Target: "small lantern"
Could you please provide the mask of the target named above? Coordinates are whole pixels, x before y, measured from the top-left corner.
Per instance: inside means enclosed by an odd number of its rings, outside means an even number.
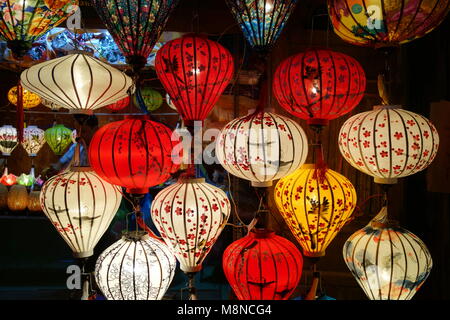
[[[8,174],[8,169],[6,166],[4,169],[4,172],[1,178],[0,179],[1,184],[5,185],[6,186],[11,186],[16,184],[17,182],[17,177],[13,174]]]
[[[29,126],[24,129],[24,139],[22,143],[23,147],[30,157],[36,157],[37,154],[45,143],[44,130],[32,125],[33,126]]]
[[[23,108],[26,109],[30,109],[35,107],[41,104],[41,100],[39,96],[36,94],[25,89],[22,89]],[[15,86],[8,91],[8,101],[14,105],[17,105],[18,97],[18,88],[19,87]]]
[[[34,174],[28,174],[22,173],[17,179],[17,184],[27,187],[31,187],[34,183],[35,182],[35,178]]]
[[[3,156],[10,156],[12,151],[15,149],[18,144],[17,133],[17,129],[10,125],[5,125],[1,127],[0,128],[0,152],[1,150]]]
[[[44,134],[45,139],[48,144],[55,154],[59,156],[63,155],[68,146],[72,144],[72,131],[61,124],[56,124],[51,128],[47,129]]]
[[[151,112],[157,110],[162,105],[163,101],[162,95],[157,91],[151,88],[145,87],[140,89],[141,96],[144,103],[147,111]],[[137,98],[135,93],[134,100],[134,104],[139,107],[138,99]]]

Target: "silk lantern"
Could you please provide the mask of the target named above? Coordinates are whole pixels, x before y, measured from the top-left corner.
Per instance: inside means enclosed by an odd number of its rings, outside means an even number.
[[[248,235],[234,242],[227,247],[223,255],[223,268],[225,275],[233,290],[239,300],[288,300],[299,283],[302,274],[303,260],[302,256],[300,252],[293,243],[282,237],[278,236],[272,231],[264,229],[257,229],[251,231]]]
[[[130,97],[128,96],[120,100],[106,106],[108,109],[114,112],[119,111],[129,106],[130,102]]]
[[[146,110],[150,112],[156,110],[162,105],[163,101],[162,95],[157,91],[151,88],[145,87],[140,89],[140,94],[142,98],[142,100],[145,105]],[[139,98],[138,100],[135,93],[134,100],[134,104],[139,107]]]
[[[239,24],[243,32],[245,37],[252,47],[259,51],[268,51],[278,39],[297,3],[297,0],[226,0],[227,3],[233,15]]]
[[[26,209],[27,207],[28,197],[28,193],[26,187],[21,185],[12,185],[8,193],[7,205],[8,205],[9,210],[14,211],[22,211]]]
[[[15,185],[17,181],[17,177],[13,174],[8,174],[8,168],[5,166],[3,174],[0,180],[1,184],[6,186],[10,186]]]
[[[52,224],[68,245],[76,258],[85,258],[93,255],[93,250],[95,246],[109,226],[119,207],[122,197],[120,188],[109,183],[104,180],[89,167],[71,167],[70,169],[47,180],[42,188],[40,198],[41,206],[44,212]]]
[[[133,80],[124,73],[106,63],[86,54],[76,53],[78,54],[71,54],[37,64],[22,72],[21,76],[21,80],[23,87],[36,93],[40,96],[61,106],[68,109],[70,113],[77,113],[92,114],[94,110],[122,99],[128,96],[132,89]]]
[[[387,218],[387,207],[383,207],[379,214],[364,228],[354,233],[345,243],[343,249],[344,260],[354,277],[369,299],[374,300],[410,300],[424,283],[430,273],[432,266],[432,259],[426,245],[415,235]]]
[[[445,0],[432,0],[422,1],[400,0],[396,1],[384,0],[367,0],[363,1],[345,0],[328,0],[328,10],[335,33],[343,40],[352,44],[363,46],[372,46],[376,47],[397,46],[421,37],[435,29],[444,19],[450,9],[449,1]]]
[[[41,104],[41,100],[39,96],[36,94],[25,89],[22,89],[22,94],[23,108],[26,109],[30,109],[35,107]],[[18,96],[18,88],[19,87],[15,86],[8,91],[8,98],[9,102],[16,106],[17,106]]]
[[[111,183],[127,188],[127,192],[135,194],[146,194],[149,188],[164,183],[179,166],[178,162],[172,156],[172,150],[177,142],[172,140],[172,131],[163,124],[149,120],[145,117],[137,116],[130,116],[123,120],[110,123],[102,127],[94,134],[89,147],[89,160],[93,168],[102,178]]]
[[[41,129],[36,126],[32,125],[25,128],[24,129],[24,139],[22,143],[23,147],[30,157],[36,157],[37,154],[45,143],[45,135],[44,130]]]
[[[160,48],[156,55],[155,66],[157,75],[173,102],[186,125],[191,125],[193,121],[203,121],[217,102],[223,92],[232,78],[234,69],[234,64],[232,55],[228,50],[218,43],[208,39],[206,36],[190,34],[168,42]]]
[[[151,216],[164,241],[180,263],[181,270],[186,273],[193,273],[201,270],[202,263],[219,236],[228,220],[230,213],[230,203],[225,193],[220,189],[205,182],[204,178],[184,178],[159,192],[155,197],[151,206]]]
[[[339,148],[346,161],[359,170],[375,178],[375,183],[388,184],[393,184],[397,182],[397,178],[405,177],[426,169],[434,159],[437,153],[439,145],[439,134],[431,122],[421,115],[403,109],[399,106],[376,106],[373,111],[363,112],[348,119],[341,128],[339,135]]]
[[[0,129],[0,152],[1,150],[3,156],[10,156],[12,151],[15,149],[18,144],[17,133],[17,129],[10,125],[3,125]]]
[[[305,133],[299,124],[289,118],[268,112],[257,112],[246,116],[233,120],[224,127],[217,138],[216,147],[216,155],[221,165],[230,173],[242,179],[250,180],[253,186],[264,187],[272,185],[272,181],[279,179],[295,171],[306,161],[308,149],[308,141]]]
[[[325,255],[325,250],[341,229],[350,219],[357,202],[356,190],[350,181],[342,175],[330,169],[326,169],[322,178],[320,170],[315,169],[315,164],[306,164],[294,173],[279,180],[275,188],[274,193],[276,206],[295,237],[303,249],[303,255],[310,257],[320,257]]]
[[[366,86],[366,79],[364,71],[359,62],[353,58],[342,53],[323,49],[312,49],[292,56],[283,61],[275,71],[273,85],[273,92],[279,103],[286,111],[300,118],[308,121],[310,125],[326,125],[331,120],[339,117],[349,112],[357,106],[363,97]]]
[[[72,131],[61,124],[54,124],[54,126],[46,130],[45,130],[44,134],[45,140],[48,144],[54,153],[59,156],[64,154],[65,151],[70,144],[72,144]]]
[[[105,297],[109,300],[161,300],[169,287],[175,273],[176,265],[176,260],[166,245],[162,242],[150,237],[144,232],[130,232],[124,234],[121,239],[116,242],[106,249],[98,258],[95,268],[95,279]]]

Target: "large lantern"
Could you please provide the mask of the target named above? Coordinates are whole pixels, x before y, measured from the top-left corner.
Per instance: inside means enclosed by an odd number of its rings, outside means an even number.
[[[239,300],[287,300],[291,295],[299,283],[302,274],[303,260],[302,256],[300,252],[293,243],[282,237],[275,235],[274,232],[263,229],[255,229],[246,236],[230,244],[224,252],[223,257],[223,267],[225,275],[232,288]]]
[[[5,125],[1,127],[0,128],[0,152],[1,150],[3,156],[10,156],[11,153],[15,148],[18,144],[17,133],[17,129],[10,125]]]
[[[166,245],[162,242],[150,237],[145,233],[130,232],[124,234],[122,238],[106,249],[98,258],[95,268],[95,278],[97,283],[105,297],[109,300],[161,300],[169,287],[175,273],[176,264],[176,260]]]
[[[6,41],[8,46],[16,57],[20,58],[24,56],[32,46],[33,42],[43,35],[49,30],[58,25],[78,9],[78,0],[0,0],[0,39]]]
[[[292,56],[282,62],[278,67],[274,75],[273,88],[274,93],[280,105],[288,112],[300,118],[307,120],[311,124],[322,125],[327,124],[329,120],[337,118],[349,112],[357,106],[363,97],[366,86],[366,80],[364,71],[359,62],[353,58],[341,53],[323,49],[317,50],[312,49]]]
[[[61,124],[55,124],[54,126],[46,130],[45,130],[44,134],[45,140],[55,154],[59,156],[63,155],[68,146],[72,144],[72,131]]]
[[[37,64],[22,72],[21,76],[21,80],[23,87],[36,93],[40,96],[61,106],[68,109],[72,113],[81,113],[92,114],[94,110],[112,103],[127,97],[131,89],[132,83],[132,79],[124,73],[114,68],[108,64],[88,55],[79,53],[77,54],[72,54]]]
[[[402,228],[397,223],[387,219],[387,207],[383,207],[379,214],[364,228],[354,233],[344,244],[343,253],[344,259],[351,272],[369,299],[374,300],[410,300],[426,280],[432,268],[432,259],[426,245],[414,234]]]
[[[35,157],[45,143],[44,130],[41,129],[36,126],[32,125],[27,127],[24,130],[24,139],[22,143],[23,147],[30,157]]]
[[[197,121],[203,121],[217,102],[221,95],[232,78],[234,69],[233,57],[228,50],[218,43],[208,39],[204,36],[190,34],[168,42],[157,52],[155,66],[158,77],[171,98],[179,113],[188,126],[190,122]]]
[[[216,156],[223,167],[232,174],[243,179],[250,180],[253,186],[263,187],[272,185],[272,181],[279,179],[293,172],[301,166],[306,160],[308,149],[308,141],[305,133],[299,124],[289,118],[268,112],[258,112],[234,120],[226,125],[217,139],[216,148]]]
[[[345,0],[328,0],[328,11],[336,34],[345,41],[356,45],[377,47],[394,46],[408,42],[423,36],[430,32],[440,24],[446,16],[450,8],[450,3],[446,0],[432,0],[422,1],[400,0],[395,1],[385,0],[367,0],[363,1]]]
[[[142,101],[145,105],[146,110],[150,112],[157,110],[162,104],[163,102],[163,98],[161,94],[157,91],[153,89],[148,87],[145,87],[140,89],[140,96],[142,99]],[[137,92],[136,91],[134,98],[134,104],[139,107],[139,100],[136,96]]]
[[[22,89],[23,108],[26,109],[30,109],[39,105],[40,105],[41,101],[40,97],[36,94],[25,89]],[[18,86],[13,86],[8,92],[8,99],[10,103],[17,106],[18,98]]]
[[[114,184],[127,188],[128,193],[143,194],[148,192],[148,188],[158,185],[166,181],[179,166],[172,157],[173,146],[178,142],[172,140],[172,131],[163,124],[149,120],[145,117],[131,116],[124,120],[110,123],[100,128],[92,138],[89,148],[89,161],[96,172],[104,179]]]
[[[130,102],[130,96],[125,97],[125,98],[108,105],[105,107],[114,112],[119,111],[123,109],[128,106],[129,106]]]
[[[286,24],[297,3],[297,0],[225,0],[230,8],[232,13],[239,24],[247,40],[256,50],[265,51],[271,48],[280,35]]]
[[[85,258],[93,255],[93,249],[109,226],[119,207],[122,197],[120,188],[110,184],[102,179],[89,167],[72,167],[72,168],[47,180],[43,186],[40,197],[41,206],[44,212],[54,226],[69,246],[76,258]]]
[[[323,173],[312,164],[306,164],[292,174],[279,180],[275,188],[275,202],[278,209],[295,237],[303,249],[303,255],[310,257],[320,257],[325,255],[325,250],[340,230],[350,219],[357,202],[356,191],[350,180],[329,168]]]
[[[192,179],[185,178],[159,192],[155,197],[152,203],[151,210],[152,219],[165,242],[181,264],[181,270],[186,273],[198,272],[202,268],[202,263],[225,226],[230,214],[230,203],[225,193],[220,189],[205,182],[204,178]]]
[[[376,183],[393,184],[397,182],[397,178],[408,176],[427,168],[434,159],[437,153],[439,144],[439,136],[433,124],[423,116],[403,109],[399,106],[376,106],[374,110],[358,114],[348,119],[341,128],[339,136],[339,147],[342,155],[354,168],[374,177]]]

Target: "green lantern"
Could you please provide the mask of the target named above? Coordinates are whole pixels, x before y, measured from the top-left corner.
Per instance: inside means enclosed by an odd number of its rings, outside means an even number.
[[[64,154],[64,152],[68,146],[72,143],[72,131],[61,124],[55,124],[53,127],[46,130],[44,135],[46,140],[48,144],[55,154],[59,156]]]
[[[163,98],[161,94],[157,91],[151,88],[146,87],[148,88],[142,88],[140,89],[143,100],[147,109],[147,111],[151,112],[156,110],[161,106],[163,102]],[[136,98],[136,95],[133,96],[134,104],[139,108],[139,104]]]

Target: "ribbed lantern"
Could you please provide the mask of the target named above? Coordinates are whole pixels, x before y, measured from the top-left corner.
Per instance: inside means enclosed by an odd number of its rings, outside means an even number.
[[[268,112],[257,112],[234,120],[227,124],[222,130],[217,139],[215,152],[220,164],[229,172],[237,177],[251,181],[253,186],[263,187],[272,185],[272,181],[279,179],[295,171],[306,161],[308,149],[308,141],[305,133],[299,124],[289,118]]]
[[[110,123],[100,128],[92,138],[89,148],[89,161],[96,172],[104,179],[114,184],[127,188],[127,192],[139,194],[147,193],[149,188],[165,182],[180,165],[172,155],[173,148],[178,142],[172,140],[172,131],[163,124],[149,120],[145,117],[135,116],[130,116],[123,120]]]
[[[302,119],[308,120],[309,124],[327,125],[328,121],[339,117],[349,112],[357,106],[363,97],[366,86],[366,79],[364,71],[359,62],[350,56],[338,52],[322,49],[312,49],[292,56],[282,62],[275,71],[273,85],[273,92],[279,103],[286,111]]]
[[[233,290],[239,300],[287,300],[291,295],[297,286],[301,278],[303,263],[303,258],[300,252],[293,243],[282,237],[278,236],[272,231],[261,229],[255,229],[246,236],[230,244],[224,252],[223,257],[223,267],[225,275]]]
[[[10,125],[5,125],[1,127],[0,128],[0,152],[1,150],[3,156],[10,156],[11,153],[15,148],[18,144],[17,133],[17,129]]]
[[[203,121],[217,102],[223,92],[232,78],[234,69],[234,64],[232,55],[228,50],[218,43],[208,39],[206,36],[190,34],[168,42],[157,51],[155,66],[158,77],[172,100],[182,118],[188,126],[192,121]]]
[[[424,283],[430,273],[432,266],[432,258],[426,246],[421,239],[409,231],[404,229],[395,222],[387,220],[387,207],[383,207],[379,214],[364,228],[354,233],[344,244],[343,253],[344,259],[351,272],[369,299],[374,300],[410,300]]]
[[[181,264],[181,270],[186,273],[198,272],[202,268],[202,263],[225,226],[230,214],[230,203],[225,193],[220,189],[205,182],[204,178],[192,179],[185,178],[160,191],[155,197],[152,203],[151,210],[152,219],[167,245]]]
[[[143,103],[145,104],[146,110],[150,112],[153,111],[157,110],[161,106],[163,102],[163,98],[161,94],[157,91],[153,89],[148,87],[145,87],[140,89],[140,93],[142,98]],[[137,98],[135,94],[134,99],[134,104],[139,107],[138,99]]]
[[[265,51],[271,48],[280,35],[286,24],[297,3],[297,0],[225,0],[230,8],[233,15],[238,22],[247,40],[256,50]]]
[[[68,146],[72,144],[72,131],[61,124],[54,124],[54,126],[46,130],[45,130],[44,134],[45,140],[55,154],[59,156],[63,155]]]
[[[442,22],[450,9],[450,3],[446,0],[418,0],[414,1],[410,0],[399,0],[395,1],[387,0],[366,0],[362,1],[344,0],[328,0],[328,11],[336,34],[345,41],[356,45],[377,47],[394,46],[408,42],[421,37],[430,32]]]
[[[176,264],[176,260],[166,245],[160,241],[150,237],[145,233],[130,232],[123,235],[121,239],[116,242],[106,249],[98,258],[95,268],[95,278],[97,283],[105,297],[109,300],[161,300],[169,287],[175,273]]]
[[[40,199],[42,209],[53,225],[69,246],[76,258],[85,258],[93,255],[93,249],[109,226],[119,207],[122,197],[120,188],[109,183],[104,180],[99,176],[89,167],[73,167],[68,170],[52,177],[46,181],[42,188]]]
[[[128,96],[120,100],[106,106],[108,109],[114,112],[119,111],[129,106],[130,102],[130,97]]]
[[[357,202],[356,190],[348,179],[335,171],[328,169],[323,173],[323,177],[313,164],[306,164],[292,174],[279,180],[275,188],[274,198],[277,207],[291,231],[303,249],[303,255],[310,257],[320,257],[325,255],[325,250],[341,229],[350,219]]]
[[[36,93],[40,96],[63,107],[68,109],[72,113],[79,113],[92,114],[94,110],[112,103],[127,97],[131,88],[133,82],[131,78],[124,73],[114,68],[108,64],[86,54],[76,53],[78,54],[72,54],[37,64],[22,72],[21,76],[21,80],[23,87]]]
[[[35,157],[45,143],[44,130],[41,129],[36,126],[32,125],[27,127],[24,130],[24,139],[22,143],[23,147],[30,157]]]
[[[436,156],[439,145],[439,134],[431,122],[421,115],[403,109],[399,106],[376,106],[374,110],[358,114],[348,119],[341,128],[339,135],[339,147],[342,155],[354,168],[374,177],[376,183],[393,184],[397,182],[397,178],[405,177],[423,170],[429,166]]]
[[[39,96],[36,94],[25,89],[22,89],[23,108],[26,109],[30,109],[35,107],[41,104],[41,100]],[[18,97],[18,88],[19,87],[15,86],[8,91],[8,101],[14,105],[17,105]]]

